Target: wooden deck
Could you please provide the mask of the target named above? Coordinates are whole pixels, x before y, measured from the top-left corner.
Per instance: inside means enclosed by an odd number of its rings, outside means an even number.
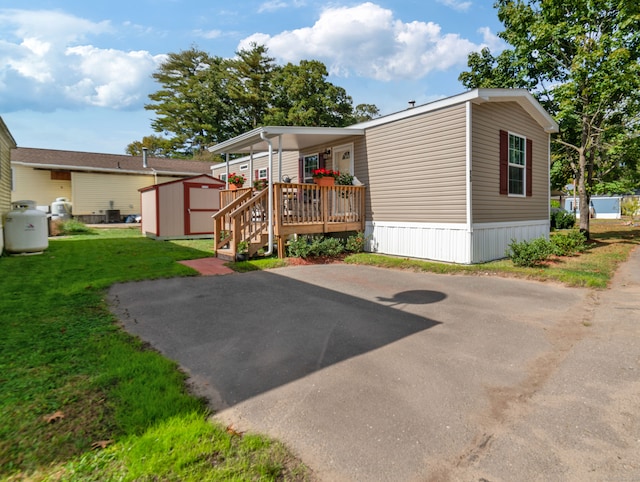
[[[364,231],[365,221],[365,186],[320,186],[313,184],[274,183],[273,229],[278,245],[278,255],[283,258],[286,239],[293,234],[317,234],[356,231]],[[268,190],[254,194],[250,188],[233,191],[227,190],[221,192],[221,206],[225,206],[214,217],[214,234],[216,252],[233,260],[238,251],[238,244],[245,240],[248,245],[248,255],[253,255],[267,244],[268,216]]]

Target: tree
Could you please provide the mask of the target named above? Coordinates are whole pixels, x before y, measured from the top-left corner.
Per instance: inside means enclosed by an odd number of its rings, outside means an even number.
[[[152,122],[152,128],[157,132],[171,135],[169,139],[174,153],[171,157],[191,157],[208,146],[226,137],[228,133],[227,121],[231,105],[226,86],[227,78],[223,59],[210,56],[205,52],[192,48],[190,50],[169,54],[167,59],[152,76],[163,87],[148,97],[154,102],[144,106],[146,110],[154,110],[157,116]]]
[[[265,46],[253,44],[250,49],[238,51],[233,59],[222,59],[193,48],[179,53],[171,53],[153,76],[162,87],[148,97],[153,101],[144,108],[155,111],[157,116],[152,122],[152,128],[164,137],[150,136],[127,146],[127,152],[139,152],[143,145],[150,149],[160,143],[159,152],[168,157],[207,159],[207,147],[262,125],[345,126],[361,120],[367,120],[378,115],[377,106],[363,103],[354,111],[351,98],[343,88],[334,85],[326,80],[328,74],[325,65],[318,61],[301,61],[299,65],[277,66]]]
[[[228,85],[228,94],[232,102],[240,108],[236,120],[236,125],[241,125],[236,130],[246,131],[258,127],[261,123],[269,107],[271,98],[271,81],[275,66],[274,59],[267,56],[268,50],[265,46],[252,43],[250,49],[236,52],[237,57],[227,62],[229,84]]]
[[[128,145],[125,152],[132,156],[142,156],[144,146],[148,149],[148,154],[153,157],[172,157],[173,151],[173,145],[169,140],[159,136],[152,135],[143,137],[142,141],[134,141]]]
[[[506,28],[498,35],[513,47],[494,58],[488,50],[470,55],[468,64],[471,70],[461,74],[460,79],[466,87],[522,87],[532,89],[541,102],[560,124],[562,130],[554,140],[554,157],[566,165],[576,181],[581,206],[589,206],[591,193],[602,177],[624,166],[611,155],[624,139],[637,132],[638,114],[640,110],[640,14],[638,3],[620,0],[497,0],[498,18]],[[580,219],[580,229],[589,236],[589,216],[583,215]]]
[[[342,127],[353,123],[353,115],[352,100],[343,88],[334,85],[326,80],[328,73],[325,65],[318,61],[311,61],[303,60],[297,65],[290,63],[275,70],[271,84],[272,99],[271,107],[264,119],[264,125],[287,125]]]
[[[354,121],[357,123],[368,121],[380,116],[380,112],[377,106],[373,104],[358,104],[355,108],[353,113]]]

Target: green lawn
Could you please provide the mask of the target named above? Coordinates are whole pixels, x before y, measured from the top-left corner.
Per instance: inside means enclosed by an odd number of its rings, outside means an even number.
[[[350,263],[374,265],[382,267],[448,274],[470,274],[508,276],[544,281],[553,281],[560,282],[568,286],[598,288],[606,288],[619,264],[628,258],[630,251],[640,243],[640,227],[627,225],[622,220],[591,220],[591,239],[585,252],[577,256],[563,257],[552,257],[544,266],[528,268],[514,266],[510,260],[501,260],[475,265],[459,265],[425,261],[408,258],[386,256],[366,253],[361,253],[347,257],[345,261]]]
[[[281,444],[257,435],[239,433],[209,422],[206,404],[185,391],[185,378],[178,367],[121,330],[104,301],[105,290],[114,283],[153,278],[196,275],[194,271],[175,261],[212,255],[211,240],[157,242],[141,237],[138,229],[102,230],[51,240],[49,249],[43,255],[0,257],[0,288],[3,295],[0,300],[0,479],[11,480],[302,480],[312,477],[307,469],[292,457]],[[640,229],[615,221],[593,221],[592,230],[593,239],[584,255],[554,259],[543,268],[516,268],[508,259],[474,266],[462,266],[361,253],[347,257],[346,262],[443,273],[461,273],[521,277],[598,288],[606,287],[617,267],[640,242]],[[243,271],[283,266],[285,262],[272,258],[233,264],[235,269]]]
[[[121,330],[104,302],[105,289],[115,282],[197,274],[192,270],[174,261],[211,256],[211,241],[157,242],[141,237],[136,229],[100,230],[96,233],[51,240],[49,249],[42,255],[1,257],[0,346],[0,478],[14,480],[251,480],[305,479],[305,469],[289,455],[281,444],[253,435],[240,436],[232,430],[209,423],[205,403],[186,392],[183,375],[178,367]]]

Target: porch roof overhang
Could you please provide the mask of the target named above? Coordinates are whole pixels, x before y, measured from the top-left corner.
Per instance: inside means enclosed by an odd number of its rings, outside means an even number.
[[[297,151],[320,144],[328,144],[350,136],[363,136],[366,130],[362,128],[350,128],[283,126],[263,126],[208,148],[211,153],[218,154],[226,153],[241,154],[263,152],[268,150],[269,144],[264,138],[270,139],[274,150],[291,151]]]

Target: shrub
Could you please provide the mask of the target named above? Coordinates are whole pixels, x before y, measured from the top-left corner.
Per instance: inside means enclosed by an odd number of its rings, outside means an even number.
[[[298,236],[297,238],[289,242],[287,250],[288,256],[305,258],[311,256],[337,256],[344,252],[345,248],[343,243],[339,238],[318,236]]]
[[[630,197],[624,199],[621,203],[621,214],[625,216],[629,216],[633,221],[635,217],[640,213],[640,198],[636,197]]]
[[[507,251],[507,255],[516,266],[531,267],[539,265],[548,259],[553,252],[553,248],[550,241],[543,237],[539,237],[531,241],[526,240],[519,242],[513,239]]]
[[[91,234],[95,232],[95,231],[83,223],[79,221],[71,219],[72,220],[63,221],[59,226],[60,233],[65,235],[76,234]]]
[[[577,229],[573,229],[566,233],[560,233],[554,234],[551,238],[551,242],[554,254],[558,256],[569,256],[577,253],[582,252],[586,249],[586,238],[583,232]]]
[[[287,255],[290,257],[297,257],[304,258],[308,257],[311,251],[311,245],[308,236],[301,235],[289,241],[287,248]]]
[[[349,236],[346,241],[345,246],[345,251],[353,253],[363,252],[366,240],[365,236],[363,232],[358,232],[357,234]]]
[[[339,238],[331,237],[326,237],[320,241],[320,256],[337,256],[344,252],[345,248],[343,242]]]
[[[563,210],[556,209],[552,209],[550,216],[550,224],[552,229],[570,229],[574,227],[576,219],[574,215]]]

